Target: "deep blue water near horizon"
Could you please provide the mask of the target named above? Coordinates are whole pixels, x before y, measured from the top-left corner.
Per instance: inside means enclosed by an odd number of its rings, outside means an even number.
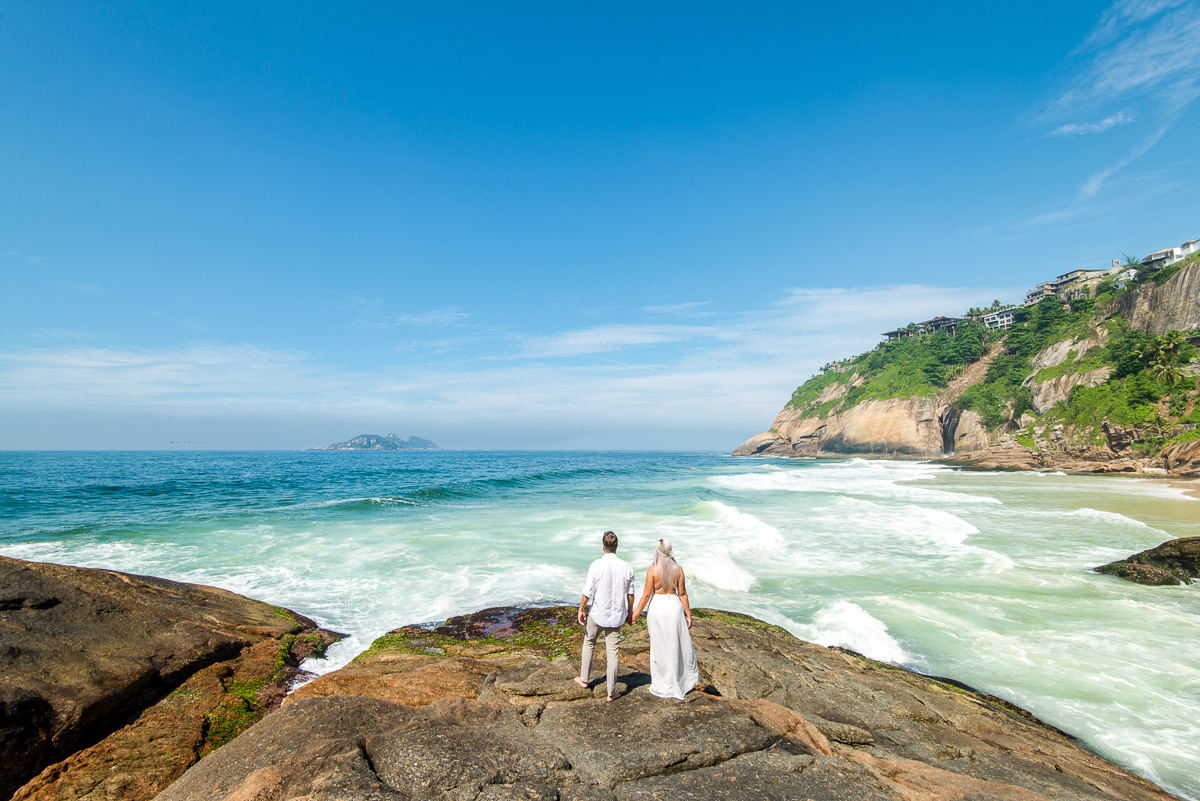
[[[1147,588],[1096,574],[1090,568],[1178,536],[1200,535],[1200,504],[1162,482],[1038,473],[979,473],[919,462],[744,459],[715,453],[428,451],[392,452],[0,452],[0,555],[105,568],[215,585],[293,609],[350,636],[309,667],[322,671],[339,668],[381,634],[405,623],[434,621],[487,606],[576,601],[588,564],[598,554],[600,532],[613,528],[621,537],[620,553],[642,576],[658,537],[672,538],[695,604],[752,613],[817,643],[845,646],[878,659],[955,679],[1015,702],[1097,751],[1188,799],[1200,798],[1200,587]]]

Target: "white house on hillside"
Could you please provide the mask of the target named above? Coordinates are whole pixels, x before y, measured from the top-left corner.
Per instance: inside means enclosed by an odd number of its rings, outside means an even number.
[[[1141,263],[1146,269],[1155,270],[1167,266],[1181,260],[1191,254],[1200,251],[1200,240],[1191,240],[1178,247],[1164,249],[1151,254],[1142,259]]]
[[[1008,328],[1014,323],[1014,310],[1010,308],[990,313],[985,315],[981,318],[981,322],[990,330],[1003,330]]]

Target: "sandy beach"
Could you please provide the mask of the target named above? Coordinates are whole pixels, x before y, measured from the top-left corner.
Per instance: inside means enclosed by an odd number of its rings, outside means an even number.
[[[1200,500],[1200,479],[1181,479],[1171,481],[1171,486],[1177,488],[1184,490],[1186,494],[1195,499]]]

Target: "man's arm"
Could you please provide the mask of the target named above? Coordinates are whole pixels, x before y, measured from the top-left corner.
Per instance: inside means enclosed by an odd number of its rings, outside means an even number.
[[[581,626],[586,625],[587,615],[587,608],[588,596],[583,594],[579,607],[578,614],[578,621]]]
[[[634,596],[631,592],[626,594],[627,606],[627,623],[631,626],[634,622],[633,612],[634,604]]]

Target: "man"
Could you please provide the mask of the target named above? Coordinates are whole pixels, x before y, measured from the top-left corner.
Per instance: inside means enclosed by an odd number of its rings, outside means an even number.
[[[603,556],[591,563],[578,612],[578,622],[587,628],[582,650],[581,671],[575,682],[584,689],[589,686],[591,665],[595,643],[599,635],[603,633],[607,654],[607,701],[614,701],[618,659],[618,647],[622,639],[621,628],[625,623],[633,624],[631,615],[634,604],[634,572],[628,564],[616,556],[618,539],[613,531],[605,531],[602,538]],[[586,608],[591,601],[590,614]]]

